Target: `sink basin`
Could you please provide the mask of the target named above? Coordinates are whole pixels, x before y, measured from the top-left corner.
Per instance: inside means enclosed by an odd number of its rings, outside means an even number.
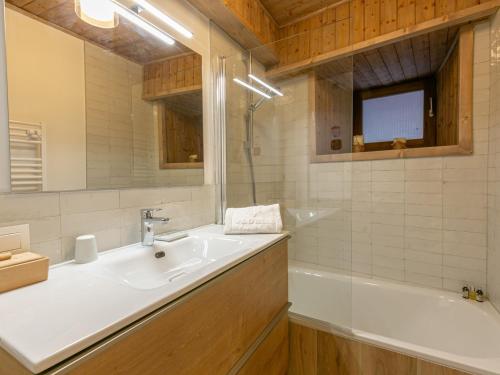
[[[154,289],[176,281],[208,264],[215,262],[240,251],[244,248],[243,241],[237,239],[221,238],[210,236],[191,235],[185,238],[169,243],[164,243],[165,256],[161,258],[156,258],[152,247],[148,246],[134,245],[117,252],[111,252],[101,256],[99,262],[108,275],[137,289]]]

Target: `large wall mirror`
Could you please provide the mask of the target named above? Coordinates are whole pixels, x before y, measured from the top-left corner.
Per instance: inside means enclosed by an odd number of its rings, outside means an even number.
[[[127,18],[114,12],[109,24],[94,25],[86,16],[84,6],[95,1],[62,0],[45,2],[24,0],[7,0],[5,12],[11,177],[11,192],[28,192],[166,186],[197,185],[203,183],[203,138],[202,57],[177,41],[172,45],[146,31]],[[140,9],[128,9],[124,3],[126,11],[131,11],[140,17]]]

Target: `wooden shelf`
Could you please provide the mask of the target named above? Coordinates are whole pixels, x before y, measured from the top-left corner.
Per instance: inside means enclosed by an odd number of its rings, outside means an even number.
[[[203,91],[202,90],[202,85],[193,85],[195,86],[183,87],[156,93],[151,95],[144,95],[142,99],[152,101],[170,97],[183,95],[190,94]]]
[[[353,153],[334,154],[316,155],[312,162],[315,163],[340,162],[347,161],[364,161],[373,160],[396,159],[405,158],[428,157],[446,156],[455,155],[468,155],[472,153],[472,149],[465,149],[458,145],[452,145],[448,146],[441,146],[429,147],[411,148],[399,150],[392,150],[372,151]]]
[[[160,168],[163,169],[203,169],[204,167],[204,163],[202,162],[186,162],[184,163],[165,163],[161,164]]]

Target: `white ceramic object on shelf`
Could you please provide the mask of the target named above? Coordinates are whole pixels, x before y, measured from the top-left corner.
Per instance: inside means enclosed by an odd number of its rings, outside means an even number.
[[[89,263],[94,261],[98,259],[97,247],[96,240],[94,235],[83,235],[76,238],[75,253],[75,263]]]

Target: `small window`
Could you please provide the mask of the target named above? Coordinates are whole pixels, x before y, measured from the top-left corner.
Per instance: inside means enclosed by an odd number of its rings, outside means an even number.
[[[435,82],[433,78],[428,78],[385,87],[364,90],[355,92],[354,113],[354,135],[363,135],[365,151],[389,150],[393,148],[393,141],[398,138],[405,138],[407,147],[427,147],[436,145],[435,132],[434,103]]]
[[[363,100],[362,106],[363,126],[363,133],[365,142],[370,143],[391,141],[396,138],[417,139],[423,139],[424,135],[424,123],[423,119],[424,97],[424,90],[420,90],[400,94],[384,96],[377,98]]]

